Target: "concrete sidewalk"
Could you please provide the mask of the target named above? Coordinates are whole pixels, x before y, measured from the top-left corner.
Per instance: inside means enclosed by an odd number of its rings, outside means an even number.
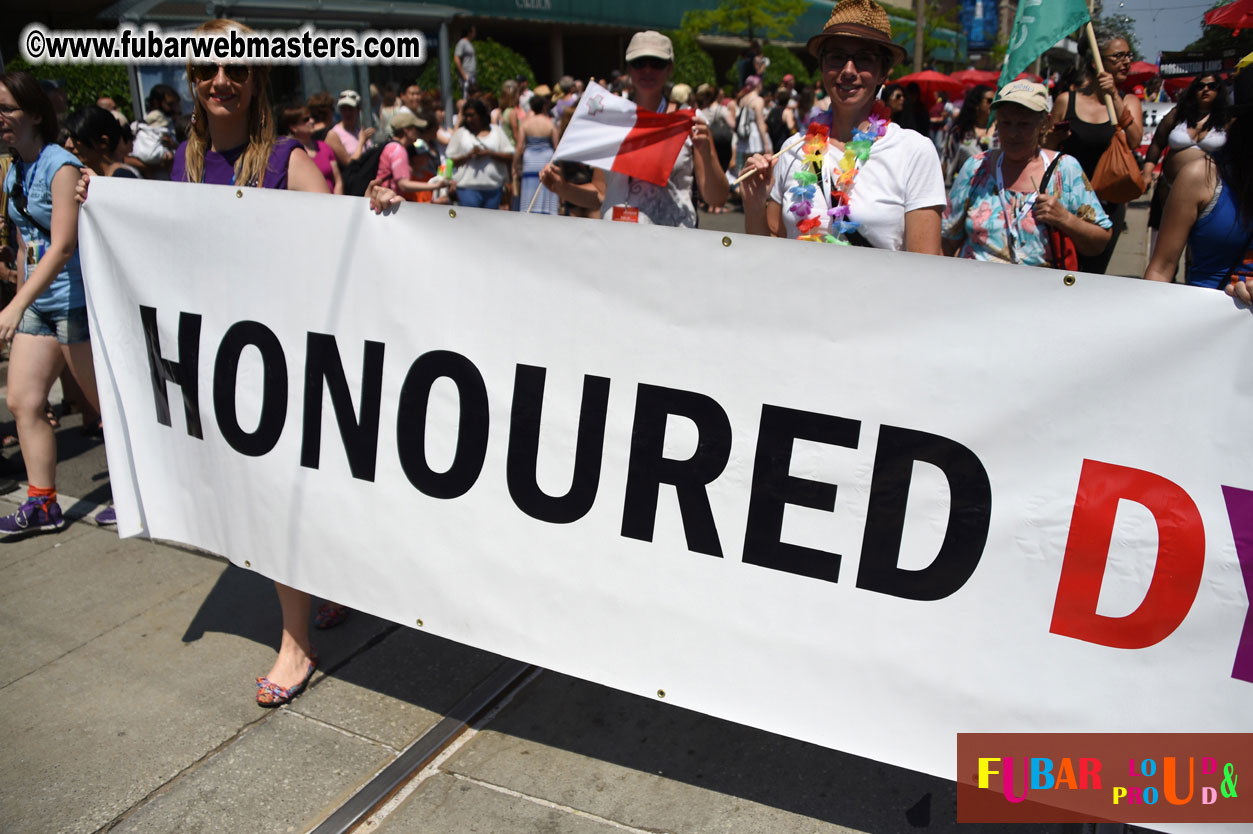
[[[502,658],[357,613],[343,627],[316,634],[323,665],[309,690],[288,707],[266,712],[254,706],[252,680],[272,663],[280,626],[272,583],[215,557],[114,534],[83,520],[56,534],[0,545],[0,825],[5,832],[210,832],[311,830],[437,722],[461,697],[505,662]],[[466,733],[356,830],[374,832],[807,832],[955,831],[955,788],[946,781],[809,745],[541,670],[512,693],[509,700]]]

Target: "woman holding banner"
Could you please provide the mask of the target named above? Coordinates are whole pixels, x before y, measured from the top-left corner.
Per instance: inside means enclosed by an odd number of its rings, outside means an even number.
[[[745,166],[758,169],[742,183],[747,233],[940,255],[940,219],[946,196],[937,150],[927,137],[888,122],[876,111],[877,91],[906,52],[892,41],[888,14],[874,0],[839,0],[822,32],[808,40],[809,52],[820,60],[824,84],[831,101],[830,111],[811,122],[804,137],[793,137],[782,155],[750,157]]]
[[[16,419],[17,433],[28,479],[28,498],[15,512],[0,519],[0,541],[61,529],[65,523],[55,489],[57,442],[45,408],[49,392],[63,369],[68,366],[92,409],[98,410],[98,404],[84,288],[77,249],[77,210],[73,194],[83,163],[57,142],[58,126],[53,104],[36,79],[23,71],[0,75],[0,141],[13,149],[14,163],[9,167],[3,186],[8,198],[8,215],[20,233],[24,246],[19,285],[14,298],[0,311],[0,341],[11,343],[7,382],[7,404]]]
[[[975,260],[1064,268],[1066,253],[1093,254],[1101,252],[1110,236],[1109,221],[1076,160],[1066,154],[1041,150],[1041,138],[1048,125],[1048,95],[1044,85],[1021,79],[1004,86],[991,103],[999,126],[1000,148],[978,154],[966,162],[955,179],[943,221],[944,253]],[[1062,236],[1074,243],[1071,251]]]
[[[1161,224],[1162,216],[1171,185],[1178,174],[1188,163],[1218,151],[1226,143],[1227,106],[1223,80],[1220,75],[1208,73],[1199,75],[1193,80],[1180,98],[1179,103],[1162,119],[1146,152],[1142,172],[1143,180],[1149,183],[1154,168],[1167,148],[1171,150],[1162,167],[1162,174],[1153,190],[1148,223],[1154,243]]]
[[[1188,266],[1187,283],[1195,286],[1222,288],[1245,304],[1253,304],[1250,282],[1253,277],[1253,154],[1248,153],[1253,144],[1253,70],[1245,68],[1235,80],[1235,105],[1226,112],[1233,117],[1227,126],[1225,144],[1212,155],[1203,155],[1184,166],[1176,177],[1166,204],[1161,230],[1145,276],[1149,280],[1172,282],[1184,244],[1191,245],[1192,259]]]
[[[268,98],[268,65],[188,63],[187,76],[195,106],[187,140],[175,152],[171,181],[296,190],[329,194],[324,176],[297,140],[288,137],[276,138],[274,117]],[[305,689],[319,664],[308,635],[311,597],[306,593],[275,582],[282,611],[282,632],[278,657],[267,675],[257,679],[257,705],[272,708],[288,703]],[[199,26],[195,33],[205,35],[236,31],[251,32],[246,25],[218,18]],[[319,614],[319,625],[332,625],[343,619],[344,608],[329,604]],[[86,173],[78,185],[79,199],[85,202],[90,178]]]
[[[699,115],[674,164],[667,185],[663,187],[613,171],[595,170],[591,183],[576,186],[564,178],[558,165],[550,163],[540,173],[540,182],[563,200],[599,213],[603,219],[693,228],[698,220],[692,194],[693,179],[703,200],[713,208],[725,204],[729,189],[717,158],[708,124]],[[663,90],[673,71],[674,50],[670,39],[659,32],[647,31],[634,34],[628,46],[626,56],[635,105],[641,110],[665,113],[668,105]]]
[[[1139,99],[1135,95],[1122,96],[1118,89],[1126,82],[1133,56],[1128,42],[1120,35],[1097,28],[1095,41],[1100,54],[1100,69],[1087,37],[1080,40],[1080,60],[1087,73],[1083,82],[1072,91],[1063,91],[1056,96],[1052,112],[1054,124],[1068,126],[1068,134],[1060,139],[1060,150],[1078,160],[1089,180],[1093,178],[1099,161],[1115,137],[1117,127],[1122,127],[1124,141],[1133,152],[1138,148],[1143,134],[1142,111]],[[1101,274],[1106,271],[1126,216],[1126,203],[1103,203],[1102,207],[1112,222],[1112,235],[1102,251],[1090,256],[1079,255],[1079,270]],[[1110,121],[1106,98],[1112,102],[1117,123]]]

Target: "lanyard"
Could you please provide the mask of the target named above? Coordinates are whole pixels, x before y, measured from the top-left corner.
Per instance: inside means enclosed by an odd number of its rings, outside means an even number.
[[[1033,193],[1024,200],[1017,213],[1013,212],[1005,195],[1006,191],[1003,176],[1003,166],[1004,156],[1003,151],[997,161],[996,172],[997,195],[1006,216],[1005,231],[1010,255],[1014,263],[1018,262],[1014,249],[1015,245],[1015,230],[1018,230],[1017,237],[1021,238],[1021,222],[1032,209],[1038,196],[1038,192]],[[1048,162],[1048,157],[1041,148],[1039,153],[1047,172]],[[1047,188],[1046,182],[1043,186]]]

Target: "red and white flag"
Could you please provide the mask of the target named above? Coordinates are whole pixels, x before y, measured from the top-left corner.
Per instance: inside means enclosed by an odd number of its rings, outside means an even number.
[[[666,185],[675,161],[693,126],[692,111],[665,114],[641,110],[633,103],[592,82],[585,90],[553,156],[553,161],[574,161],[598,168],[614,171],[661,186]]]

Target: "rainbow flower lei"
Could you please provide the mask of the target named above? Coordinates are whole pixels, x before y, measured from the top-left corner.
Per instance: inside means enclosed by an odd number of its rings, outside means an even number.
[[[847,235],[856,230],[860,224],[850,219],[849,195],[861,164],[869,158],[873,144],[886,133],[887,121],[872,113],[867,130],[854,129],[852,139],[845,144],[844,154],[837,162],[838,173],[832,184],[831,207],[825,213],[831,220],[828,230],[822,229],[823,213],[814,211],[813,201],[820,183],[823,162],[829,138],[829,125],[816,120],[809,125],[802,148],[803,169],[792,175],[797,184],[789,190],[794,202],[789,209],[798,219],[799,240],[848,245]]]

